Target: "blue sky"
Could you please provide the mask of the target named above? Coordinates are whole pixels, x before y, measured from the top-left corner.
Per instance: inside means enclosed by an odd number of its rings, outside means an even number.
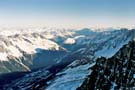
[[[135,17],[135,0],[0,0],[0,25],[3,26],[25,26],[29,25],[34,26],[41,26],[60,27],[93,27],[97,26],[110,27],[131,27],[135,25],[135,21],[134,23]]]

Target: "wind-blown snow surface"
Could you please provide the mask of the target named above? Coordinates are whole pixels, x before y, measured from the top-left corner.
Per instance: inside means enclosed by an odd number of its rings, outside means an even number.
[[[74,66],[75,65],[74,63],[76,62],[73,62],[73,63],[66,68],[66,69],[61,72],[60,72],[57,74],[55,79],[49,82],[51,84],[44,90],[62,90],[60,89],[65,90],[76,90],[76,88],[80,86],[84,80],[87,75],[91,73],[88,69],[89,68],[93,66],[95,64],[88,64],[90,63],[83,65],[80,64],[80,65],[73,68],[72,65]]]
[[[108,57],[108,58],[113,56],[113,54],[114,56],[116,52],[120,50],[119,49],[124,45],[129,43],[128,42],[132,39],[130,38],[128,38],[128,39],[121,43],[115,48],[111,47],[110,48],[106,46],[105,48],[96,52],[95,55],[98,56]]]

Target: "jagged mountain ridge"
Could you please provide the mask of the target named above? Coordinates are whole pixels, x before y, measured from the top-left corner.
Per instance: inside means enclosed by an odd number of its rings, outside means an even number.
[[[54,30],[48,28],[38,29],[33,29],[33,27],[30,31],[29,28],[24,29],[22,30],[11,30],[13,29],[6,30],[2,30],[0,33],[0,43],[1,41],[0,48],[0,56],[1,54],[0,61],[1,68],[0,69],[0,73],[6,73],[19,71],[31,71],[32,68],[36,66],[35,64],[39,64],[35,62],[34,65],[33,64],[33,60],[34,58],[38,58],[39,54],[46,51],[46,52],[50,52],[51,54],[56,56],[58,53],[59,55],[58,60],[60,56],[61,58],[63,52],[66,53],[66,50],[55,42],[56,41],[50,40],[50,38],[59,36],[63,35],[61,34],[64,30],[61,30],[57,31],[56,29]],[[54,63],[57,61],[53,60],[52,59],[52,63]],[[66,33],[62,36],[67,35],[68,35],[68,33]],[[42,67],[46,65],[41,66]],[[38,55],[36,54],[39,53]],[[54,57],[56,58],[58,57]],[[59,51],[61,52],[58,52]],[[55,54],[56,52],[56,55]],[[49,57],[48,58],[49,60]],[[8,66],[10,67],[7,67]]]
[[[79,61],[81,63],[77,64],[76,62],[75,66],[73,63],[73,67],[66,68],[64,71],[60,72],[61,73],[65,75],[59,76],[59,75],[55,78],[54,79],[51,83],[45,90],[62,90],[60,89],[69,90],[74,90],[81,85],[83,81],[88,74],[89,72],[89,75],[92,71],[88,69],[91,68],[95,63],[95,59],[91,57],[95,54],[91,53],[91,49],[87,46],[85,50],[84,48],[75,52],[77,53],[74,55],[78,55],[77,62]],[[107,58],[112,56],[113,55],[118,51],[119,51],[120,48],[124,46],[123,45],[127,44],[130,40],[125,43],[122,42],[127,40],[123,37],[129,36],[128,35],[132,37],[131,40],[133,39],[135,34],[134,30],[128,33],[129,34],[123,33],[125,34],[120,34],[121,31],[120,30],[119,34],[114,34],[114,35],[114,36],[112,35],[113,38],[115,36],[115,38],[113,39],[117,39],[116,38],[119,40],[115,42],[114,43],[115,43],[117,44],[115,48],[111,48],[114,49],[117,47],[118,47],[117,50],[113,50],[113,54],[109,55],[108,52],[111,50],[105,50],[107,52],[103,52],[107,55],[108,54],[108,56]],[[113,47],[113,44],[108,42],[110,42],[114,41],[110,39],[105,41],[106,44],[98,43],[97,47],[95,48],[101,47],[99,46],[105,47],[104,45],[110,46]],[[80,74],[76,72],[79,72],[77,68],[80,68],[80,71],[84,68],[85,66],[85,68],[83,74],[81,72]],[[120,35],[121,37],[119,39],[116,36],[115,35],[116,35]],[[74,70],[71,74],[70,70]],[[63,79],[65,81],[59,81]],[[100,50],[104,50],[105,49],[103,48]],[[115,31],[113,32],[117,32],[117,33],[119,32]],[[85,63],[83,65],[83,61]],[[101,56],[104,54],[99,55]],[[118,43],[116,43],[116,42],[120,42]],[[86,63],[85,62],[87,61],[87,63]],[[97,42],[96,40],[95,42]],[[71,65],[72,67],[72,64]],[[86,67],[85,65],[86,64]],[[88,64],[88,67],[87,65]],[[60,87],[57,87],[58,86]],[[67,87],[64,87],[65,86]]]
[[[61,51],[59,52],[57,53],[61,56],[58,57],[50,58],[52,60],[52,64],[56,63],[60,58],[58,58],[63,56],[61,52],[62,51],[65,51],[65,55],[67,50],[68,51],[70,51],[72,53],[79,52],[86,53],[88,52],[92,54],[92,56],[94,55],[98,56],[101,55],[102,52],[107,51],[103,48],[107,47],[108,51],[114,49],[112,48],[116,48],[115,52],[124,44],[126,44],[132,37],[130,36],[134,33],[131,32],[135,30],[132,30],[130,31],[126,29],[110,31],[99,32],[90,30],[86,28],[81,30],[71,30],[59,29],[61,30],[45,28],[33,29],[35,30],[31,29],[30,30],[26,28],[26,31],[25,28],[21,30],[15,30],[12,34],[12,31],[6,30],[0,33],[0,43],[1,41],[0,48],[0,55],[3,57],[0,57],[0,65],[2,66],[0,69],[0,73],[5,73],[19,71],[32,71],[30,70],[34,67],[38,68],[39,64],[38,63],[39,62],[33,63],[33,59],[42,56],[42,54],[40,51],[46,50],[46,52],[50,52],[54,51]],[[45,64],[44,59],[39,58],[40,63],[41,63]],[[38,55],[35,53],[41,53],[41,55],[38,54]],[[110,56],[111,56],[115,53],[111,53]],[[101,56],[107,56],[105,55],[107,54],[103,55]],[[41,67],[45,66],[47,65],[43,65]],[[5,66],[10,66],[10,68],[8,67]],[[120,43],[121,45],[121,46],[119,45]],[[88,50],[83,50],[86,49]],[[12,64],[15,63],[14,65]]]
[[[96,64],[92,67],[91,68],[92,72],[83,83],[77,90],[98,90],[96,89],[105,90],[134,90],[135,88],[135,66],[135,42],[134,40],[128,43],[128,44],[123,46],[113,57],[107,59],[104,57],[99,58],[96,60]]]
[[[134,35],[134,30],[129,31],[127,30],[123,30],[117,31],[118,30],[114,31],[108,32],[110,31],[105,32],[101,32],[100,34],[98,32],[98,35],[101,35],[100,37],[101,37],[103,33],[106,37],[100,39],[99,37],[95,40],[93,42],[96,42],[93,45],[93,47],[89,47],[92,45],[90,42],[92,42],[93,39],[94,38],[90,39],[91,37],[92,36],[88,36],[81,41],[81,42],[85,42],[82,44],[78,44],[82,46],[81,47],[72,52],[68,55],[67,54],[67,58],[61,60],[64,62],[64,60],[67,61],[67,60],[71,62],[74,61],[78,60],[83,62],[84,61],[86,60],[87,62],[86,64],[89,63],[89,59],[90,61],[90,66],[89,64],[85,66],[85,65],[83,66],[82,63],[76,65],[72,67],[72,66],[68,68],[65,68],[65,70],[61,72],[62,73],[65,73],[63,74],[62,74],[62,78],[60,73],[60,75],[60,76],[59,78],[59,74],[55,76],[57,77],[57,78],[53,80],[52,81],[48,88],[47,89],[47,90],[57,89],[55,90],[60,90],[65,87],[56,88],[55,86],[62,86],[67,85],[65,86],[69,87],[67,86],[71,84],[69,82],[77,81],[79,82],[74,83],[74,86],[70,86],[68,90],[73,90],[78,87],[80,86],[83,81],[88,74],[89,72],[88,68],[91,67],[92,61],[94,64],[93,58],[94,54],[93,51],[100,50],[104,50],[104,48],[99,49],[97,48],[101,46],[103,47],[107,47],[103,45],[107,45],[108,48],[113,47],[113,44],[109,42],[113,42],[116,43],[116,47],[113,48],[115,48],[119,46],[120,43],[121,44],[119,48],[117,48],[117,50],[114,51],[112,55],[116,53],[119,49],[120,48],[125,44],[129,42],[129,41],[133,39]],[[72,74],[71,73],[73,72],[67,72],[70,71],[70,70],[74,72],[79,68],[83,67],[85,68],[83,69],[87,72],[84,72],[83,76],[79,75],[79,73],[73,73],[78,77],[80,77],[80,81],[79,80],[78,81],[76,77],[72,78]],[[67,77],[68,75],[69,79],[68,81],[63,83],[64,82],[59,83],[60,78],[61,78],[65,79],[65,77]],[[17,81],[18,82],[14,82],[18,84],[17,86],[19,86],[23,87],[23,82]],[[117,35],[121,35],[120,36],[116,38]],[[25,80],[25,79],[24,77],[21,81]],[[42,82],[42,78],[41,77],[39,81],[41,80]],[[14,85],[15,88],[16,86],[16,84],[12,84]],[[28,80],[25,82],[29,82],[29,78]],[[40,86],[41,85],[37,83],[37,85],[38,85]],[[118,41],[117,40],[120,40],[118,44]],[[41,76],[43,75],[39,75],[39,77]],[[81,77],[85,77],[83,78],[81,78]],[[90,41],[85,41],[88,40]],[[97,33],[95,34],[97,35]],[[106,34],[107,32],[107,36]],[[33,77],[35,77],[34,75]],[[113,36],[110,36],[111,35]],[[108,37],[109,36],[111,37]],[[109,38],[106,38],[107,37]],[[73,46],[74,48],[74,45]],[[49,88],[50,86],[50,89]]]
[[[49,53],[49,50],[58,51],[58,50],[60,51],[64,51],[64,48],[61,47],[56,43],[43,37],[37,34],[35,37],[33,34],[28,35],[30,34],[21,34],[23,35],[19,34],[21,35],[17,35],[5,37],[1,36],[0,40],[1,42],[0,54],[1,56],[0,60],[1,66],[4,66],[0,68],[0,73],[8,72],[19,71],[29,71],[32,69],[29,67],[33,65],[33,58],[37,57],[36,56],[36,53],[40,53],[41,50],[48,50]],[[6,67],[9,66],[11,67]]]

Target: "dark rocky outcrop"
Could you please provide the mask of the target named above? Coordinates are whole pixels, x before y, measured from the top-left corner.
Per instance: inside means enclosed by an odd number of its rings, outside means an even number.
[[[97,59],[96,62],[95,66],[94,66],[91,68],[92,72],[86,79],[83,83],[77,90],[135,90],[135,41],[132,41],[125,45],[112,57],[107,59],[103,57]]]

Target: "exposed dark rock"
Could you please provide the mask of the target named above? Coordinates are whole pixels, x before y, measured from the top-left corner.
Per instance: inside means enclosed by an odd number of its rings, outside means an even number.
[[[91,68],[91,70],[93,70],[91,74],[90,74],[79,88],[76,89],[79,90],[112,90],[134,90],[135,88],[135,41],[132,41],[128,43],[130,44],[125,45],[112,57],[107,59],[103,57],[97,59],[96,61],[96,65]]]

